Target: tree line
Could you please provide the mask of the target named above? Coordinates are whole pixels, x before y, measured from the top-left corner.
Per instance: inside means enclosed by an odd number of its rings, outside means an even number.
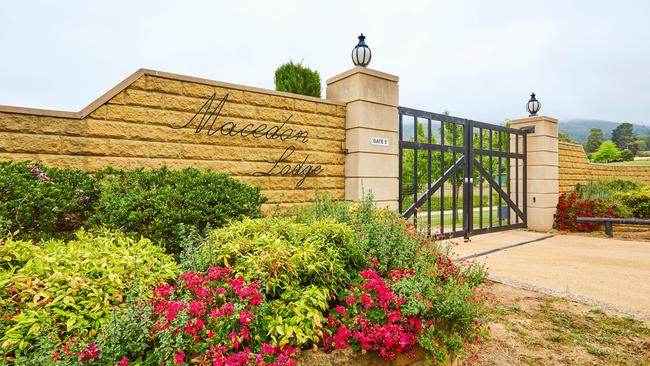
[[[605,140],[602,129],[598,128],[592,128],[584,145],[585,150],[589,158],[592,162],[603,163],[618,161],[630,161],[641,152],[650,149],[650,135],[645,136],[635,135],[633,131],[633,125],[630,123],[622,123],[613,130],[611,140]]]

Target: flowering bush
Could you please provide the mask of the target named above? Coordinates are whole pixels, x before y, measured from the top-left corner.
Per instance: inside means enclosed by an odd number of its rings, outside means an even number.
[[[407,296],[400,296],[399,289],[404,289],[404,283],[420,285],[423,281],[416,271],[409,269],[392,269],[388,278],[381,277],[376,269],[379,262],[375,259],[370,259],[371,267],[361,272],[360,276],[362,280],[348,289],[343,298],[342,304],[335,307],[328,317],[329,336],[323,338],[324,350],[343,349],[349,347],[376,352],[387,361],[393,360],[402,353],[414,358],[414,347],[418,344],[428,352],[428,357],[435,363],[445,361],[452,353],[461,354],[464,344],[482,337],[484,333],[477,319],[480,314],[480,302],[482,298],[477,292],[456,283],[453,287],[462,294],[459,298],[441,286],[440,282],[436,287],[441,295],[434,299],[424,298],[422,292],[410,293],[423,308],[409,306]],[[448,275],[454,273],[454,279],[460,279],[461,269],[450,263],[440,260],[435,264],[444,270],[436,275],[431,272],[429,278],[438,278],[432,282],[452,280]],[[440,314],[435,306],[442,306],[444,314]],[[450,311],[456,312],[455,317]],[[449,267],[455,268],[449,272]]]
[[[74,230],[78,229],[91,214],[93,205],[98,196],[93,177],[79,170],[71,169],[45,168],[43,165],[27,161],[16,163],[3,160],[0,164],[0,235],[10,232],[17,232],[16,238],[41,238],[70,236]]]
[[[121,349],[110,344],[115,341],[101,336],[99,342],[78,345],[76,341],[67,343],[52,353],[51,360],[58,365],[128,365],[130,361],[145,365],[193,365],[230,366],[245,365],[268,366],[295,366],[294,354],[299,350],[287,345],[282,346],[266,343],[262,336],[267,332],[259,320],[264,299],[257,282],[245,282],[243,277],[234,275],[232,269],[212,266],[205,272],[189,272],[180,275],[178,284],[166,283],[156,287],[151,298],[137,305],[147,307],[150,317],[146,320],[150,326],[145,344],[150,348],[145,352],[138,354],[115,354],[114,349]]]
[[[260,332],[259,310],[264,300],[257,281],[246,283],[242,276],[234,276],[231,268],[211,267],[205,272],[190,272],[181,275],[178,287],[167,284],[157,287],[151,300],[154,316],[154,325],[151,331],[157,345],[156,349],[152,352],[156,364],[176,362],[176,364],[243,365],[248,365],[253,361],[258,365],[289,365],[294,363],[290,356],[297,351],[289,346],[281,347],[262,342],[259,338]]]
[[[60,342],[58,337],[40,337],[38,346],[22,365],[30,366],[53,363],[64,365],[239,365],[293,365],[296,352],[321,345],[328,350],[347,348],[375,352],[389,361],[401,354],[412,355],[415,345],[420,345],[434,362],[443,362],[450,354],[461,355],[466,343],[475,341],[483,335],[480,319],[483,298],[478,288],[486,278],[482,268],[453,261],[446,246],[432,239],[389,211],[375,209],[370,199],[294,218],[277,218],[245,220],[211,232],[199,247],[190,247],[182,256],[184,273],[178,278],[152,288],[150,295],[138,295],[124,308],[114,307],[109,322],[94,336],[88,333],[86,338]],[[10,260],[12,267],[26,256],[25,251],[18,251]]]
[[[297,223],[289,218],[269,218],[267,219],[245,220],[211,232],[205,242],[193,253],[190,263],[184,263],[188,269],[203,271],[211,265],[228,266],[248,281],[259,280],[263,286],[263,291],[267,299],[265,321],[270,339],[274,342],[300,347],[307,347],[318,343],[324,328],[324,313],[337,293],[345,288],[354,274],[347,272],[343,253],[346,243],[353,239],[353,230],[345,224],[335,222],[330,219],[315,220],[309,225]]]
[[[345,297],[345,304],[336,306],[328,318],[331,336],[323,338],[323,342],[325,350],[346,348],[352,344],[356,347],[369,351],[375,351],[383,358],[387,360],[393,360],[398,354],[413,353],[413,348],[417,343],[417,337],[422,325],[422,319],[412,316],[403,316],[402,307],[406,300],[397,296],[389,287],[385,280],[373,269],[366,269],[361,274],[363,281],[349,289]],[[393,280],[402,276],[402,271],[395,271]]]
[[[575,219],[578,217],[617,217],[616,206],[608,204],[601,200],[585,199],[582,195],[573,193],[568,194],[564,193],[559,198],[556,214],[554,216],[554,227],[559,230],[589,232],[593,231],[597,225],[593,223],[580,223]]]

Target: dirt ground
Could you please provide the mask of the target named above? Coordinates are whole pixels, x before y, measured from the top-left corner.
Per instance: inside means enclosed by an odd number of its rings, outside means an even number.
[[[469,351],[475,355],[468,355],[461,361],[461,365],[488,365],[492,366],[507,365],[650,365],[650,323],[633,319],[613,312],[552,296],[491,282],[486,288],[489,295],[489,311],[485,318],[489,326],[491,335],[483,344],[473,345]]]

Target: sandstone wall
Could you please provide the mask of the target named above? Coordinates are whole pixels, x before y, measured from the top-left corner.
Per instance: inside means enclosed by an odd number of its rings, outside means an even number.
[[[603,164],[596,164],[590,163],[581,145],[559,142],[559,164],[560,192],[562,193],[571,191],[576,184],[582,184],[605,178],[613,178],[644,181],[650,185],[650,166],[627,166]]]
[[[325,100],[148,70],[139,70],[80,112],[65,112],[0,106],[0,160],[38,160],[49,166],[74,167],[93,172],[110,166],[125,169],[167,166],[176,170],[188,166],[227,173],[249,184],[260,186],[269,200],[265,208],[312,201],[315,187],[340,199],[344,197],[345,135],[345,104]],[[186,125],[214,93],[215,97],[211,107],[214,111],[224,96],[229,95],[219,112],[214,128],[227,124],[221,129],[208,133],[212,120],[197,132],[196,128],[201,117],[209,117],[209,113],[201,113],[183,129],[171,128]],[[301,182],[308,166],[311,173]]]

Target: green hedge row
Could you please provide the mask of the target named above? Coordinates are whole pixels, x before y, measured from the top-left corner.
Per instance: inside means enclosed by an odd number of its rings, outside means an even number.
[[[0,234],[14,233],[16,238],[39,239],[52,238],[69,238],[80,227],[104,227],[122,230],[133,237],[144,236],[165,247],[168,253],[178,253],[186,233],[190,231],[202,231],[208,227],[220,227],[232,220],[238,220],[244,217],[259,217],[261,204],[266,201],[258,188],[249,186],[224,174],[189,168],[177,171],[164,168],[146,171],[142,169],[129,171],[110,169],[93,174],[74,169],[48,168],[39,163],[0,161]]]

